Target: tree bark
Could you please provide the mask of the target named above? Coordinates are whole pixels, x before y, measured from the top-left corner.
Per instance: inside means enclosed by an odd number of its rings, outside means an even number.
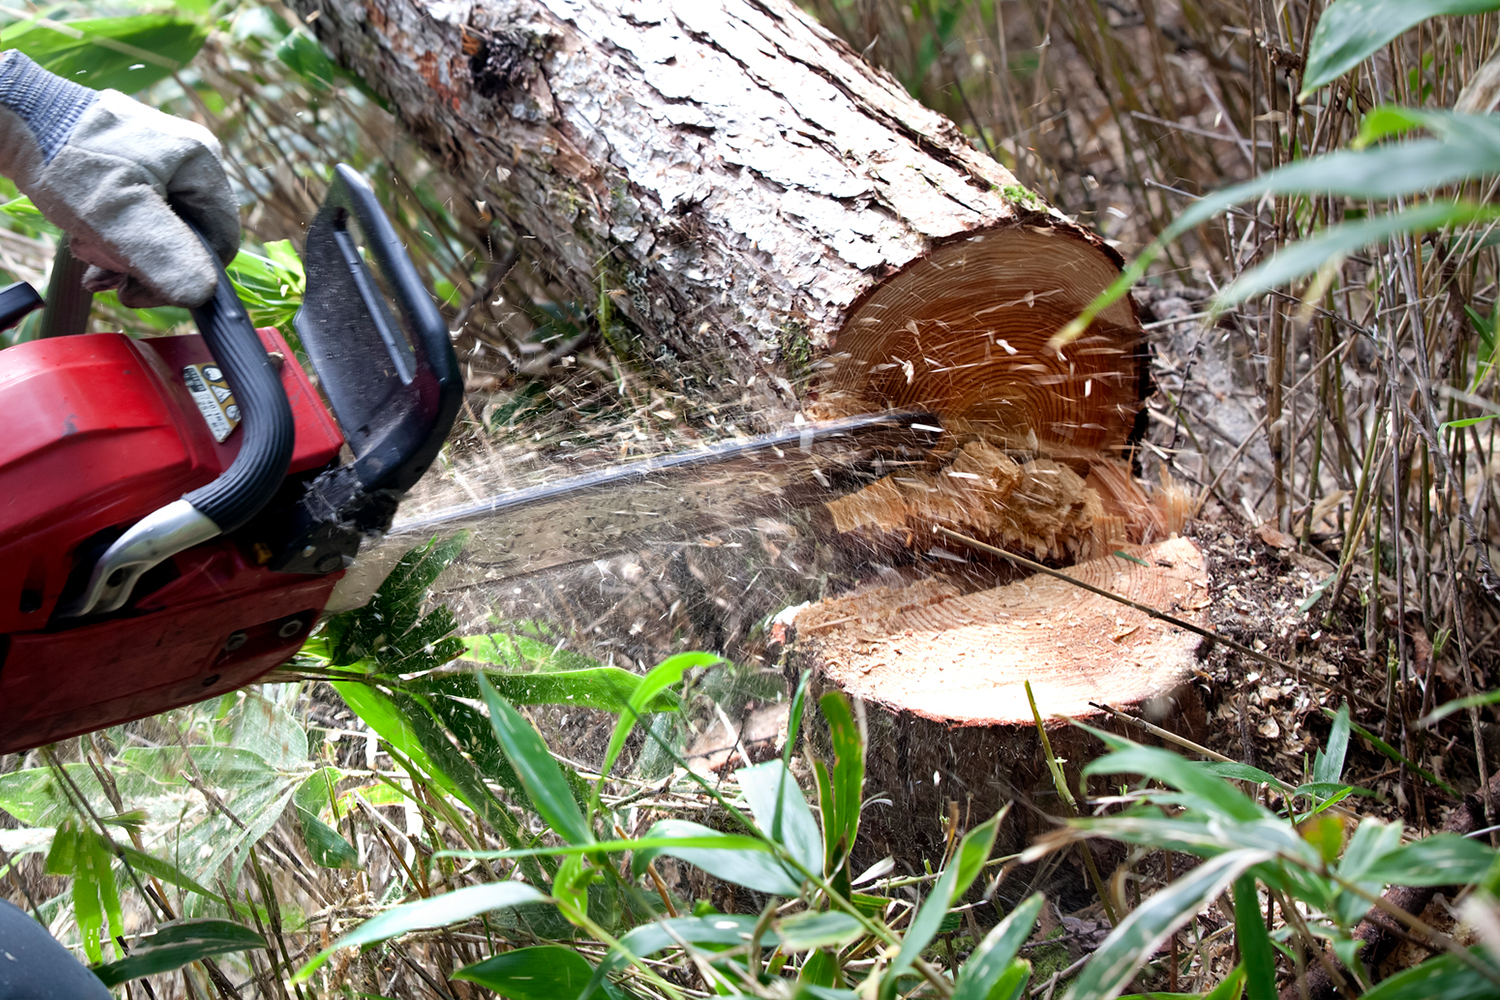
[[[604,335],[639,360],[676,368],[688,389],[744,397],[748,409],[776,425],[796,410],[848,414],[887,404],[937,406],[950,418],[999,425],[995,433],[1026,443],[1120,450],[1125,445],[1142,397],[1144,370],[1133,304],[1117,304],[1066,355],[1042,348],[1047,338],[1118,273],[1119,258],[1102,241],[1037,200],[1002,166],[973,147],[953,123],[920,105],[897,83],[785,0],[714,0],[671,4],[646,0],[293,0],[322,41],[388,101],[397,115],[580,302],[596,303]]]

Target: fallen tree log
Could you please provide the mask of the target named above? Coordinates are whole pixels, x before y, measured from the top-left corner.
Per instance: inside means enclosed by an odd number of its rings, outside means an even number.
[[[776,427],[801,408],[826,416],[941,403],[945,417],[990,425],[996,438],[1118,453],[1125,446],[1140,405],[1146,372],[1133,304],[1117,303],[1066,353],[1042,349],[1047,339],[1118,274],[1119,257],[1099,239],[1042,203],[944,118],[915,102],[892,76],[874,68],[790,3],[736,0],[702,3],[515,0],[294,0],[334,55],[386,98],[400,119],[493,213],[502,235],[523,245],[579,303],[600,303],[599,320],[612,345],[672,372],[690,390],[744,399],[750,412]]]

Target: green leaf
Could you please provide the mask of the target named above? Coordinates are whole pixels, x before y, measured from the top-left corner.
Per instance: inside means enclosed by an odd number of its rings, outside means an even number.
[[[1487,873],[1498,856],[1494,850],[1480,841],[1450,833],[1439,833],[1401,846],[1372,860],[1360,875],[1361,880],[1391,884],[1417,886],[1459,885],[1478,881]]]
[[[800,732],[803,721],[806,700],[812,673],[804,671],[801,675],[790,706],[787,724],[787,738],[782,754],[783,762],[789,766],[791,758],[798,748]]]
[[[419,738],[444,771],[468,773],[477,779],[476,771],[524,799],[524,790],[496,737],[488,715],[476,705],[481,696],[474,675],[439,674],[410,680],[400,686],[400,694],[392,696],[397,705],[411,713],[409,717]],[[469,760],[452,754],[450,737]],[[484,785],[478,780],[474,790]]]
[[[1091,762],[1083,768],[1084,775],[1130,773],[1157,780],[1184,792],[1183,804],[1210,814],[1239,821],[1253,821],[1271,816],[1268,811],[1225,782],[1207,773],[1193,762],[1164,749],[1132,744]]]
[[[1234,849],[1273,849],[1284,855],[1301,859],[1308,865],[1316,868],[1320,863],[1320,855],[1292,826],[1279,817],[1269,817],[1252,822],[1229,823],[1190,814],[1167,818],[1149,813],[1139,813],[1100,818],[1071,820],[1068,825],[1089,834],[1163,849],[1178,850],[1204,857],[1213,857]],[[1155,796],[1155,801],[1165,805],[1176,800],[1177,796]]]
[[[1204,1000],[1240,1000],[1246,975],[1243,964],[1236,966],[1222,981],[1204,996]]]
[[[263,760],[270,768],[291,771],[305,766],[308,756],[308,742],[305,730],[292,713],[275,701],[252,689],[247,691],[219,728],[219,741],[238,750],[250,752]]]
[[[21,195],[0,205],[0,212],[11,218],[28,226],[56,236],[61,235],[61,230],[44,217],[28,196]]]
[[[558,835],[574,845],[593,842],[595,838],[561,770],[534,727],[507,702],[498,695],[482,673],[478,678],[480,691],[489,710],[494,731],[536,810]]]
[[[632,866],[634,875],[640,875],[653,857],[665,854],[693,865],[718,878],[757,891],[780,896],[796,896],[800,892],[802,877],[787,870],[763,842],[749,838],[723,833],[690,821],[669,819],[657,822],[646,834],[646,841],[656,841],[691,838],[694,846],[722,839],[723,847],[679,846],[640,849],[635,852]]]
[[[988,933],[960,970],[951,1000],[986,1000],[997,992],[997,987],[1011,971],[1018,950],[1031,934],[1046,899],[1038,892],[1025,900]]]
[[[775,926],[780,937],[783,950],[790,952],[805,951],[828,947],[841,947],[864,933],[863,925],[851,913],[803,911],[776,922]]]
[[[1500,689],[1468,696],[1447,702],[1435,708],[1426,716],[1418,720],[1418,726],[1428,727],[1456,712],[1472,707],[1479,707],[1500,702]],[[0,801],[1,808],[4,801]]]
[[[507,671],[545,672],[584,670],[602,666],[598,661],[565,648],[547,634],[540,624],[522,621],[507,624],[510,631],[465,637],[466,659],[499,667]],[[632,674],[638,681],[640,676]]]
[[[950,864],[921,905],[902,938],[901,948],[881,981],[880,994],[885,997],[892,996],[896,991],[898,979],[909,971],[916,960],[938,932],[954,897],[959,875],[958,865]]]
[[[480,962],[466,966],[454,973],[453,979],[476,983],[512,1000],[563,1000],[577,996],[589,982],[594,972],[594,966],[571,948],[555,945],[543,945],[517,949],[499,954]],[[613,988],[608,984],[604,985],[607,992]]]
[[[327,90],[333,86],[337,75],[335,67],[315,38],[304,28],[299,26],[285,36],[275,49],[275,55],[295,73],[316,90]]]
[[[1363,150],[1343,150],[1319,157],[1296,161],[1200,199],[1178,215],[1174,222],[1074,319],[1055,335],[1054,340],[1059,346],[1076,340],[1102,311],[1121,299],[1142,276],[1167,244],[1230,207],[1274,193],[1289,195],[1341,195],[1362,199],[1387,199],[1442,187],[1461,180],[1483,177],[1500,171],[1500,122],[1495,116],[1403,109],[1409,124],[1427,129],[1436,139],[1406,141]]]
[[[1070,986],[1067,1000],[1106,1000],[1120,992],[1161,943],[1221,893],[1248,868],[1275,857],[1274,852],[1263,850],[1237,850],[1209,859],[1153,895],[1123,919],[1091,957]]]
[[[109,988],[146,976],[173,971],[183,966],[207,957],[266,947],[266,942],[256,931],[224,919],[204,918],[183,920],[161,925],[155,934],[137,939],[128,958],[93,968],[94,974]]]
[[[433,852],[433,858],[449,857],[496,860],[514,858],[624,852],[622,851],[670,853],[661,849],[686,848],[755,850],[770,853],[770,848],[759,838],[710,831],[707,836],[687,835],[671,835],[659,838],[647,837],[593,842],[577,845],[557,845],[505,850],[445,850]]]
[[[1000,824],[1009,811],[1009,803],[991,819],[970,831],[964,836],[950,864],[958,870],[949,905],[956,905],[982,871],[991,854]]]
[[[321,808],[331,802],[331,791],[343,775],[336,768],[324,767],[313,773],[298,789],[293,796],[304,842],[314,863],[332,869],[358,869],[358,853],[351,844],[335,830],[320,819]]]
[[[1287,786],[1277,778],[1266,771],[1238,762],[1202,761],[1190,763],[1217,777],[1248,781],[1258,784],[1267,784],[1284,791],[1289,790]]]
[[[226,269],[255,326],[288,327],[301,303],[305,289],[305,275],[301,264],[289,241],[283,240],[265,244],[263,256],[243,247]]]
[[[1496,983],[1452,954],[1443,954],[1391,976],[1363,994],[1363,1000],[1475,1000],[1492,1000],[1500,990]],[[1487,966],[1491,963],[1482,947],[1469,949],[1469,954]]]
[[[684,917],[661,920],[635,928],[619,939],[619,946],[635,958],[645,958],[669,948],[680,947],[683,942],[693,945],[744,946],[751,941],[759,917],[742,915],[715,914],[701,917]],[[630,960],[614,949],[597,968],[589,984],[579,996],[577,1000],[588,1000],[604,980],[605,975],[623,968]],[[761,937],[762,947],[776,947],[780,940],[774,930],[766,930]]]
[[[422,610],[426,590],[459,553],[468,536],[464,531],[444,540],[433,540],[406,553],[365,606],[330,618],[309,646],[320,648],[333,666],[345,666],[367,659],[375,669],[390,673],[409,673],[439,665],[463,653],[463,643],[456,639],[438,641],[457,624],[445,606],[423,617]]]
[[[1470,427],[1496,418],[1499,414],[1487,414],[1487,415],[1444,422],[1438,426],[1442,429],[1460,429]]]
[[[390,698],[375,688],[362,682],[336,681],[331,683],[346,704],[359,718],[383,739],[419,767],[447,786],[448,791],[457,794],[457,789],[442,771],[433,764],[404,713],[400,712]]]
[[[1454,787],[1409,759],[1399,751],[1357,723],[1351,722],[1351,731],[1370,743],[1375,750],[1394,762],[1405,766],[1431,784],[1443,790],[1455,798],[1463,797]],[[1324,707],[1323,712],[1331,717],[1333,713]]]
[[[828,987],[820,984],[799,982],[797,990],[792,996],[792,1000],[860,1000],[860,994],[848,989]]]
[[[851,711],[847,697],[840,692],[830,691],[820,699],[819,705],[828,724],[835,758],[827,795],[820,793],[825,851],[825,871],[831,874],[841,865],[856,841],[862,803],[865,772],[865,744]]]
[[[1322,14],[1310,42],[1303,76],[1301,100],[1305,100],[1313,91],[1333,81],[1413,26],[1436,16],[1476,14],[1500,9],[1496,0],[1336,0]]]
[[[304,982],[339,949],[367,945],[417,930],[441,927],[466,920],[488,911],[547,901],[547,897],[530,885],[515,880],[467,887],[441,895],[398,906],[361,924],[315,956],[300,968],[292,981],[297,983]]]
[[[1215,309],[1221,309],[1242,302],[1328,266],[1336,266],[1348,255],[1359,249],[1386,241],[1396,235],[1426,233],[1444,228],[1500,218],[1500,207],[1461,202],[1432,202],[1403,211],[1393,211],[1362,220],[1329,227],[1318,235],[1288,244],[1269,260],[1244,273],[1215,297]],[[1436,159],[1445,155],[1444,146],[1430,148],[1430,155]],[[1496,163],[1489,171],[1500,170],[1500,163]]]
[[[795,779],[779,758],[736,771],[736,778],[758,826],[772,841],[782,846],[809,872],[821,873],[824,853],[819,827]]]
[[[21,21],[0,30],[0,49],[19,49],[43,67],[63,78],[96,89],[114,88],[128,94],[139,92],[189,64],[208,37],[206,25],[199,20],[167,14],[141,14],[132,16],[59,22]]]
[[[123,917],[113,866],[114,857],[104,837],[95,835],[90,838],[91,857],[90,861],[110,941],[114,942],[124,934]]]
[[[422,701],[404,694],[388,696],[372,686],[357,682],[333,682],[333,686],[360,718],[416,767],[427,773],[440,788],[464,803],[487,822],[510,845],[520,844],[517,823],[504,804],[489,790],[475,766],[454,747],[445,732],[436,725]],[[527,865],[526,876],[538,884],[547,882],[545,875],[536,865]]]
[[[1312,778],[1313,782],[1340,783],[1350,734],[1350,717],[1348,705],[1346,703],[1340,707],[1334,719],[1328,740],[1326,752],[1321,750],[1316,753],[1314,761]]]
[[[596,709],[613,713],[623,713],[644,678],[619,667],[596,666],[589,668],[551,672],[512,673],[486,670],[484,675],[499,695],[512,705],[561,705]],[[679,707],[678,697],[672,691],[661,691],[641,710],[648,712],[676,711]],[[461,680],[473,683],[471,677],[465,675]],[[477,689],[467,697],[477,697]],[[419,681],[415,686],[420,689],[423,683]]]
[[[1236,939],[1247,975],[1248,1000],[1276,1000],[1275,953],[1259,905],[1255,878],[1242,876],[1235,880],[1233,895]]]
[[[827,989],[836,987],[840,980],[840,969],[837,957],[826,950],[819,950],[808,956],[798,971],[797,981],[799,985]],[[799,990],[799,995],[805,995]]]
[[[617,722],[606,750],[595,795],[597,801],[599,790],[618,758],[630,733],[641,715],[660,693],[680,682],[687,669],[710,666],[724,661],[714,653],[690,652],[674,655],[663,661],[646,674],[627,703],[626,709]]]
[[[1017,958],[1012,961],[992,987],[987,1000],[1019,1000],[1026,995],[1032,972],[1032,966],[1028,960]]]

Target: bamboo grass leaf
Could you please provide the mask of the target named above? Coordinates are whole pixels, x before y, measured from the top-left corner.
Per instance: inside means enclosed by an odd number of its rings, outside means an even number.
[[[801,876],[787,870],[762,841],[723,833],[690,821],[668,819],[659,821],[646,833],[645,841],[652,842],[683,840],[668,847],[650,847],[636,850],[633,861],[633,873],[639,877],[653,857],[664,854],[691,864],[716,877],[753,890],[781,896],[797,896],[801,887]],[[720,843],[724,846],[699,846]]]
[[[774,842],[782,846],[809,872],[822,872],[824,849],[819,827],[795,779],[780,759],[737,770],[736,777],[758,826]]]
[[[115,89],[128,94],[137,93],[189,64],[207,39],[208,26],[200,19],[162,13],[66,21],[57,25],[30,20],[17,22],[0,31],[0,49],[19,49],[52,73],[95,89]]]
[[[1153,895],[1125,917],[1083,967],[1067,993],[1067,1000],[1106,1000],[1120,992],[1159,945],[1215,898],[1248,869],[1275,857],[1272,851],[1247,849],[1229,852],[1206,861]]]
[[[570,1000],[583,990],[593,975],[595,967],[571,948],[557,945],[540,945],[512,950],[464,967],[453,974],[452,979],[476,983],[512,1000]],[[613,997],[624,997],[613,985],[606,982],[603,989]]]
[[[1496,859],[1496,851],[1480,841],[1450,833],[1440,833],[1399,846],[1373,859],[1359,875],[1362,881],[1415,886],[1455,885],[1476,882],[1484,876]]]
[[[1276,1000],[1275,952],[1260,910],[1255,878],[1242,876],[1235,880],[1233,896],[1235,923],[1235,936],[1246,972],[1248,1000]]]
[[[902,943],[897,955],[881,980],[880,995],[887,998],[895,995],[898,979],[909,972],[913,964],[937,933],[950,906],[958,880],[958,867],[950,864],[944,871],[912,919],[902,938]]]
[[[1394,974],[1363,994],[1363,1000],[1431,1000],[1436,997],[1445,1000],[1491,1000],[1496,994],[1496,985],[1492,980],[1451,954],[1443,954],[1413,967]],[[1488,964],[1492,959],[1482,947],[1470,948],[1470,954],[1480,962]]]
[[[1248,822],[1271,817],[1267,810],[1221,779],[1206,772],[1192,762],[1163,749],[1132,744],[1089,763],[1083,770],[1084,775],[1105,774],[1136,774],[1157,780],[1180,790],[1184,795],[1183,804],[1210,814],[1241,822]]]
[[[631,696],[612,733],[601,768],[600,785],[611,771],[639,717],[656,699],[659,694],[681,681],[685,672],[692,668],[709,666],[723,662],[722,658],[711,653],[689,652],[674,655],[663,661],[647,673]],[[596,788],[595,800],[599,793]]]
[[[1262,294],[1326,267],[1335,266],[1351,253],[1399,235],[1427,233],[1447,227],[1500,219],[1500,207],[1464,203],[1435,202],[1417,207],[1331,227],[1316,236],[1290,243],[1270,259],[1240,276],[1215,299],[1215,309],[1223,309]]]
[[[755,916],[722,914],[708,916],[671,918],[640,926],[619,938],[619,946],[635,958],[645,958],[667,949],[683,945],[742,946],[751,940],[759,918]],[[588,1000],[603,983],[606,975],[624,967],[630,960],[615,949],[598,967],[591,980],[577,1000]],[[781,941],[774,930],[768,928],[760,936],[762,947],[776,947]]]
[[[790,952],[805,951],[822,948],[841,947],[864,933],[863,925],[852,915],[838,911],[827,912],[803,911],[778,921],[774,925],[781,938],[782,949]]]
[[[1300,99],[1305,100],[1312,92],[1333,81],[1407,30],[1428,19],[1439,16],[1477,14],[1500,9],[1496,0],[1337,0],[1322,13],[1309,44]]]
[[[267,942],[256,931],[223,919],[204,918],[179,921],[162,925],[154,934],[140,939],[134,943],[131,954],[123,959],[94,968],[93,973],[109,988],[146,976],[169,972],[204,958],[265,947]]]
[[[824,695],[818,703],[828,724],[835,757],[831,774],[826,776],[827,794],[823,790],[824,779],[820,777],[820,799],[825,850],[825,871],[832,872],[838,869],[856,841],[862,804],[865,773],[865,744],[845,696],[841,692],[833,691]]]
[[[1027,898],[986,935],[959,972],[951,1000],[987,1000],[1013,968],[1013,961],[1020,947],[1031,934],[1046,899],[1038,892]],[[1005,990],[999,989],[999,993],[1005,996]]]
[[[361,924],[315,956],[299,969],[293,979],[295,983],[304,982],[339,949],[366,945],[418,930],[437,928],[460,922],[489,911],[548,901],[547,897],[530,885],[515,880],[471,886],[396,907]]]
[[[537,811],[555,832],[572,844],[592,843],[595,838],[561,770],[534,727],[494,690],[482,673],[478,679],[480,691],[490,712],[491,723],[505,753]]]
[[[1103,310],[1123,298],[1171,242],[1229,208],[1273,193],[1285,195],[1340,195],[1362,199],[1386,199],[1436,189],[1458,181],[1500,173],[1500,123],[1486,116],[1414,111],[1411,120],[1441,137],[1413,140],[1362,150],[1341,150],[1322,156],[1296,161],[1247,181],[1205,196],[1183,211],[1169,227],[1125,268],[1121,275],[1048,342],[1058,348],[1076,340]]]
[[[1315,754],[1312,779],[1314,783],[1339,783],[1342,775],[1350,733],[1350,717],[1348,704],[1341,706],[1335,717],[1325,749],[1321,749]]]

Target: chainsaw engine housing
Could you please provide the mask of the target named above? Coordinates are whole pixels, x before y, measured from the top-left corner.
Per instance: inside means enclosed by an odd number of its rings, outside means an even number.
[[[440,449],[460,402],[461,383],[446,328],[363,180],[343,166],[309,235],[307,261],[309,293],[296,326],[324,389],[320,392],[276,329],[253,330],[231,303],[220,310],[239,322],[240,348],[274,373],[258,387],[199,334],[137,341],[123,334],[49,336],[0,350],[0,610],[0,753],[21,750],[231,691],[291,658],[312,629],[364,534],[388,527],[396,502]],[[259,470],[260,494],[247,508],[242,495],[233,523],[203,521],[215,536],[156,558],[150,519],[210,493],[243,486],[248,423],[267,406],[242,394],[247,387],[290,415],[291,445],[272,456],[274,481]],[[99,566],[132,532],[145,540],[132,568],[139,575],[118,609],[100,612],[80,602],[86,588],[101,586]],[[374,440],[367,411],[356,412],[363,440],[348,440],[349,381],[383,401],[388,433]],[[322,318],[320,275],[331,272],[360,287],[341,297],[335,323]],[[398,324],[358,251],[367,247],[404,321]],[[369,349],[368,335],[401,354],[402,366]],[[363,244],[346,237],[352,217]],[[333,353],[340,365],[317,363]]]

